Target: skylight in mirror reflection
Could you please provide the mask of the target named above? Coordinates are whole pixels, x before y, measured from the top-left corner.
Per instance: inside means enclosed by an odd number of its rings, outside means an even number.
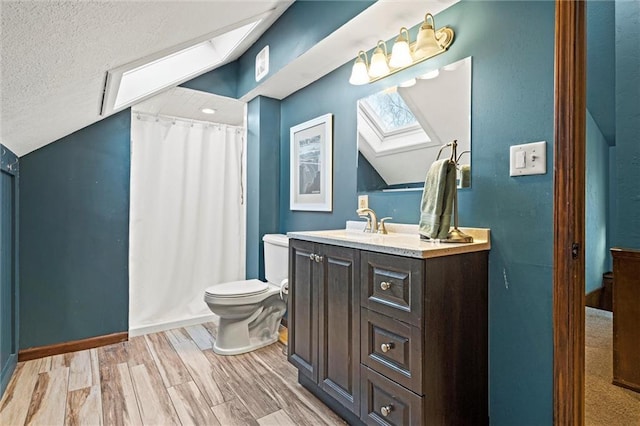
[[[375,115],[374,122],[379,126],[381,131],[386,134],[419,125],[416,118],[402,98],[396,90],[386,90],[388,91],[379,92],[369,96],[363,100],[368,111],[371,115]]]

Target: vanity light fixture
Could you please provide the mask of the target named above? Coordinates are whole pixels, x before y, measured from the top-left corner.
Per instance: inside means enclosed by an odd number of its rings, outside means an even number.
[[[444,27],[436,30],[433,15],[427,13],[419,30],[416,41],[410,44],[409,39],[409,33],[406,27],[402,27],[392,49],[392,53],[388,56],[385,42],[381,40],[377,43],[369,65],[367,54],[363,51],[358,52],[349,81],[352,85],[361,85],[373,82],[402,70],[446,51],[453,41],[454,33],[450,27]]]

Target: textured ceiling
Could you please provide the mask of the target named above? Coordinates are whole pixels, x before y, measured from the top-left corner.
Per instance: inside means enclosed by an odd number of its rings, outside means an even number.
[[[0,55],[2,62],[0,68],[0,141],[20,156],[89,125],[103,118],[99,115],[106,73],[110,69],[202,37],[213,32],[230,27],[278,6],[274,11],[228,61],[234,60],[249,47],[274,20],[290,5],[291,1],[262,0],[256,1],[155,1],[151,2],[97,1],[4,1],[0,3],[0,24],[1,34]]]

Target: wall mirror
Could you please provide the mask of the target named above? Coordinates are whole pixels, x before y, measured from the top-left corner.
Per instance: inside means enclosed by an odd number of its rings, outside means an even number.
[[[358,156],[357,188],[359,192],[406,190],[421,190],[429,167],[435,161],[441,146],[454,140],[458,140],[459,176],[459,187],[470,187],[471,141],[471,56],[422,75],[401,84],[373,94],[357,101],[357,134]],[[441,159],[450,156],[449,148],[442,150]]]

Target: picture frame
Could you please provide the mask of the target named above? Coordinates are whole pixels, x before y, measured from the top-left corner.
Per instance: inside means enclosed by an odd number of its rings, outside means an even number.
[[[332,211],[332,123],[332,114],[329,113],[297,125],[290,128],[290,210],[311,211]]]

